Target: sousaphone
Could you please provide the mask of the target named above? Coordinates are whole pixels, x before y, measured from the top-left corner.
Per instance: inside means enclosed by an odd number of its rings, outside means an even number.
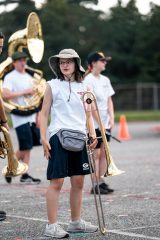
[[[9,131],[4,127],[0,125],[0,158],[8,158],[8,162],[6,166],[2,169],[2,174],[7,177],[13,177],[21,175],[25,173],[28,169],[28,165],[25,163],[18,161],[18,160],[14,151],[13,145],[12,142]]]
[[[31,58],[35,63],[39,63],[43,57],[44,49],[44,43],[42,35],[42,31],[41,24],[39,18],[35,12],[29,14],[27,21],[26,28],[18,31],[12,34],[8,41],[8,58],[0,64],[0,82],[0,88],[2,92],[2,84],[4,76],[13,69],[12,59],[11,57],[14,52],[17,51],[21,52],[25,49],[27,49]],[[43,71],[26,66],[26,71],[33,77],[34,83],[34,88],[35,92],[34,95],[25,98],[26,105],[22,106],[19,105],[10,100],[4,100],[4,106],[6,111],[18,115],[29,115],[40,110],[46,86],[46,81],[43,77]]]

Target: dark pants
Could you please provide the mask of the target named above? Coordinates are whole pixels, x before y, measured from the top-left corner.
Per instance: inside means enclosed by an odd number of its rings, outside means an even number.
[[[41,145],[40,140],[40,129],[36,127],[36,124],[34,123],[29,123],[29,122],[27,123],[22,125],[16,128],[15,128],[18,140],[19,146],[19,150],[23,151],[24,150],[28,150],[32,149],[33,146],[37,146]]]
[[[98,141],[96,148],[96,149],[100,148],[103,141],[102,142],[102,138],[99,138],[97,139]],[[101,133],[99,129],[95,129],[96,133],[97,138],[98,137],[101,137]],[[106,135],[107,142],[110,142],[110,136],[111,135],[107,134]],[[110,133],[112,131],[110,129],[106,129],[108,130],[106,131]]]

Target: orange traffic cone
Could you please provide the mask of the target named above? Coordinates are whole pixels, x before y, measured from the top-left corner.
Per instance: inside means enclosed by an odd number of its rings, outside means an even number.
[[[120,117],[120,121],[119,125],[120,123],[119,128],[118,139],[121,140],[127,140],[131,138],[131,137],[129,133],[126,119],[125,115],[121,115]]]

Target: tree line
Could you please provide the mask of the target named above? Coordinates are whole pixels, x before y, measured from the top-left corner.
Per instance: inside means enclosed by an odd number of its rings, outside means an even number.
[[[40,19],[42,26],[45,47],[44,56],[40,64],[36,65],[31,61],[30,65],[43,70],[44,76],[47,80],[53,77],[48,65],[48,58],[52,55],[57,54],[62,48],[74,48],[79,54],[82,60],[82,64],[86,69],[86,58],[89,52],[94,51],[103,51],[107,55],[111,56],[113,60],[108,63],[106,73],[114,84],[123,83],[150,82],[160,82],[160,6],[152,4],[149,14],[143,15],[139,12],[135,4],[136,0],[130,0],[124,8],[121,1],[119,0],[116,6],[112,7],[110,13],[106,13],[86,8],[85,3],[90,2],[97,4],[98,1],[66,0],[47,0],[40,9],[35,8],[35,3],[31,0],[1,0],[0,6],[4,5],[7,9],[8,4],[18,4],[13,10],[2,12],[0,16],[0,31],[3,31],[6,37],[5,47],[2,60],[6,58],[7,54],[7,42],[9,38],[13,33],[26,27],[26,21],[30,12],[36,12]]]

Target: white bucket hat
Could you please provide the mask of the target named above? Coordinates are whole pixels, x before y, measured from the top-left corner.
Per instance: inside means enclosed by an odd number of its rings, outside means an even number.
[[[79,56],[75,50],[73,49],[64,49],[60,51],[58,55],[51,56],[48,61],[49,63],[49,65],[54,74],[57,76],[58,63],[58,59],[61,58],[75,58],[77,62],[79,69],[80,72],[84,73],[85,71],[83,67],[81,65],[81,60]]]

